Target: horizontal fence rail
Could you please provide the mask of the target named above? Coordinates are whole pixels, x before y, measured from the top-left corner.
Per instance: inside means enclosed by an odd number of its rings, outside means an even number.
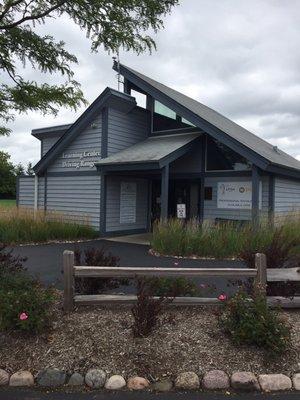
[[[167,268],[145,267],[103,267],[105,266],[96,267],[74,266],[74,273],[75,277],[96,277],[100,278],[109,277],[118,277],[120,278],[124,277],[131,278],[144,276],[149,277],[149,276],[158,277],[177,277],[179,276],[192,277],[257,277],[257,269],[250,269],[242,268],[238,269],[232,268]]]
[[[125,304],[134,304],[138,297],[134,295],[75,295],[75,278],[124,278],[147,277],[223,277],[227,278],[232,277],[236,278],[245,277],[254,278],[255,284],[260,290],[265,291],[267,281],[273,282],[288,281],[300,281],[300,268],[282,269],[267,269],[266,260],[266,256],[259,253],[255,255],[255,269],[243,268],[173,268],[139,267],[120,267],[98,266],[74,266],[74,252],[66,250],[63,254],[64,284],[64,296],[63,305],[65,312],[69,312],[73,310],[75,306],[84,305],[102,305]],[[184,297],[176,297],[170,305],[179,306],[220,305],[220,301],[216,298]],[[300,298],[290,299],[279,297],[268,297],[268,305],[273,306],[280,305],[287,308],[300,307]]]

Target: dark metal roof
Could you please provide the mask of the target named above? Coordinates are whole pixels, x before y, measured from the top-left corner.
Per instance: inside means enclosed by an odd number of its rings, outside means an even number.
[[[120,165],[128,164],[151,163],[158,163],[158,167],[162,167],[165,161],[170,162],[172,155],[174,159],[178,158],[191,148],[188,145],[196,139],[200,137],[201,133],[186,133],[184,134],[173,134],[154,136],[148,138],[138,143],[105,158],[94,164],[98,167],[117,164]]]
[[[193,99],[122,64],[120,64],[120,72],[126,79],[169,107],[182,116],[225,144],[229,145],[234,150],[239,151],[251,161],[263,169],[271,171],[270,164],[273,166],[296,170],[297,174],[300,172],[300,162],[291,156],[257,136],[242,127],[214,110]],[[116,63],[113,69],[117,69]],[[240,149],[236,144],[240,144]]]
[[[72,124],[65,124],[63,125],[59,125],[46,127],[33,129],[31,132],[32,136],[36,137],[39,139],[41,139],[46,136],[58,136],[63,134],[66,130],[72,126]]]

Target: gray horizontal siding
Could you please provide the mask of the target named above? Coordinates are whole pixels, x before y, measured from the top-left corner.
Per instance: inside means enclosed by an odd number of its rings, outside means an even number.
[[[34,206],[34,177],[20,177],[19,180],[19,201],[18,205],[22,207],[33,208]]]
[[[125,113],[117,109],[109,108],[108,113],[108,137],[107,141],[108,147],[108,156],[147,138],[150,130],[149,116],[148,112],[137,108],[129,113]]]
[[[275,214],[286,214],[295,211],[300,211],[300,181],[297,181],[279,178],[275,178]]]
[[[38,209],[44,209],[44,204],[45,186],[45,178],[43,177],[39,177],[38,180]]]
[[[82,171],[89,171],[96,170],[96,168],[88,166],[73,167],[63,167],[63,162],[72,162],[79,163],[82,161],[95,162],[100,160],[100,156],[84,157],[86,158],[80,159],[79,157],[75,158],[63,158],[63,153],[68,154],[68,153],[85,152],[97,151],[97,152],[101,153],[102,122],[102,118],[101,113],[75,140],[66,148],[64,150],[48,169],[48,172],[59,172]]]
[[[88,223],[98,230],[100,225],[100,176],[62,176],[54,177],[48,176],[47,181],[47,211],[55,211],[62,214],[66,218],[72,221],[82,223]]]
[[[217,208],[217,186],[218,182],[244,182],[249,181],[249,176],[247,177],[230,177],[208,178],[205,179],[205,186],[212,186],[212,200],[208,201],[204,201],[204,219],[211,220],[218,218],[222,219],[243,220],[251,220],[251,210],[237,210],[225,209]],[[268,177],[262,177],[262,208],[260,212],[261,216],[266,216],[268,212]]]
[[[56,135],[58,136],[45,137],[41,139],[41,154],[43,157],[58,140],[60,137],[60,135]]]
[[[135,179],[128,177],[129,178],[108,177],[107,180],[106,209],[106,231],[109,232],[124,230],[146,229],[148,220],[148,182],[144,179]],[[120,223],[120,189],[122,181],[131,182],[136,182],[137,184],[136,216],[136,222],[127,224]]]

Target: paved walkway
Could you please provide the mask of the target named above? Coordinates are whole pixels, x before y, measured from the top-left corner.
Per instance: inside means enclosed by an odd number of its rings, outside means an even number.
[[[85,393],[77,392],[70,393],[58,392],[40,392],[37,390],[32,390],[0,389],[0,400],[201,400],[226,400],[230,399],[235,400],[299,400],[299,394],[295,392],[291,393],[273,394],[243,394],[229,395],[210,393],[193,392],[189,393],[179,393],[171,392],[163,394],[164,393],[132,392],[123,391],[113,393],[105,391],[93,391]]]
[[[174,267],[174,262],[177,261],[180,267],[222,267],[227,268],[235,266],[241,267],[243,263],[230,261],[200,260],[176,259],[169,257],[155,257],[149,254],[149,246],[145,245],[125,243],[100,239],[76,243],[64,243],[36,245],[20,246],[14,247],[14,253],[28,258],[25,264],[29,272],[40,277],[43,282],[47,284],[55,284],[60,288],[62,281],[62,256],[64,250],[74,250],[77,248],[84,250],[90,248],[100,248],[104,246],[107,251],[120,258],[120,266],[158,267]],[[219,291],[227,291],[227,281],[222,278],[213,278],[213,282],[210,278],[203,278],[200,283],[217,285]]]

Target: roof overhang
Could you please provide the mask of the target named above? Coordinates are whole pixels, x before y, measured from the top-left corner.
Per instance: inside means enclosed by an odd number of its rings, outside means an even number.
[[[114,62],[113,69],[120,72],[129,82],[133,84],[135,88],[139,88],[142,92],[151,96],[175,112],[182,117],[186,119],[200,129],[247,159],[262,170],[272,173],[278,173],[290,177],[300,179],[300,169],[286,167],[283,165],[277,165],[272,163],[267,159],[242,143],[227,134],[220,129],[204,119],[192,111],[146,81],[125,66]]]
[[[65,132],[61,137],[54,145],[49,152],[48,151],[33,168],[34,172],[37,174],[42,174],[47,168],[68,145],[88,126],[99,113],[100,110],[105,107],[111,107],[120,109],[125,112],[130,112],[136,105],[136,101],[134,97],[107,87],[100,95],[86,110]]]
[[[105,158],[96,164],[95,165],[99,171],[125,171],[156,170],[164,167],[182,156],[191,150],[200,139],[202,135],[201,133],[187,133],[189,134],[166,135],[161,135],[154,137],[150,137],[143,141]]]

